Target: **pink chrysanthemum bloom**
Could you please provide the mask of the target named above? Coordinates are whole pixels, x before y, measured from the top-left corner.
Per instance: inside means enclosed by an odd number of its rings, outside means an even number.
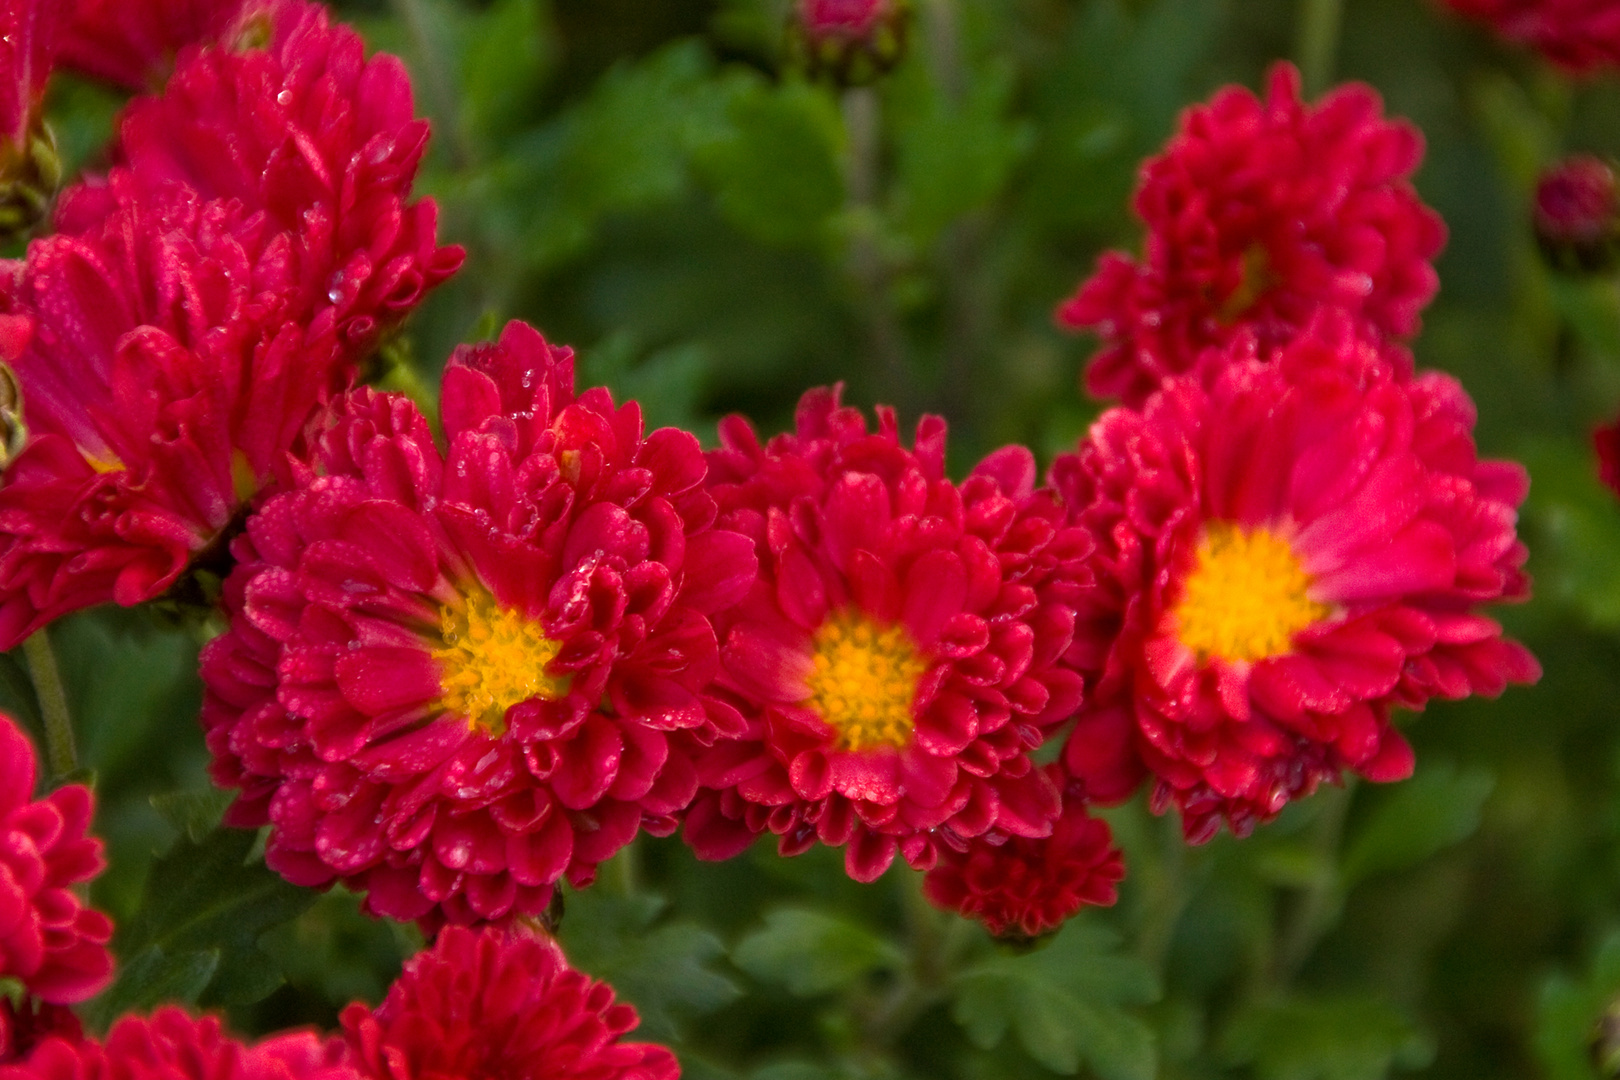
[[[259,20],[268,39],[263,48],[214,46],[189,54],[160,95],[135,99],[116,127],[119,146],[113,177],[123,174],[140,199],[162,204],[179,192],[192,192],[204,199],[237,200],[248,217],[263,212],[271,228],[285,234],[283,258],[313,286],[314,305],[306,320],[335,319],[338,338],[351,360],[359,360],[433,288],[460,268],[463,249],[436,244],[436,206],[431,198],[409,203],[411,187],[429,135],[427,121],[414,118],[409,78],[399,58],[380,53],[366,60],[362,39],[349,27],[331,24],[325,6],[298,0],[281,0],[243,16]],[[105,185],[85,183],[65,195],[56,215],[59,230],[78,233],[99,224],[116,203]]]
[[[839,405],[839,390],[818,389],[801,399],[795,432],[761,445],[748,422],[733,416],[720,426],[722,448],[710,454],[711,484],[725,524],[753,538],[762,571],[747,600],[716,622],[722,640],[720,685],[730,694],[748,724],[741,738],[717,742],[698,757],[703,788],[687,817],[685,836],[701,858],[727,858],[767,830],[778,835],[782,854],[799,854],[816,841],[846,848],[846,870],[855,880],[873,881],[899,853],[915,867],[933,866],[940,845],[962,847],[970,837],[1047,836],[1060,809],[1057,789],[1027,756],[1080,703],[1081,681],[1057,662],[1070,643],[1088,543],[1082,531],[1067,527],[1050,491],[1034,491],[1035,467],[1028,450],[1010,447],[991,456],[959,488],[944,476],[945,424],[935,416],[921,420],[913,451],[902,447],[893,410],[880,409],[878,431],[869,433],[860,411]]]
[[[1096,273],[1056,313],[1063,327],[1094,330],[1103,340],[1085,375],[1091,393],[1138,407],[1166,377],[1187,371],[1206,347],[1226,343],[1242,328],[1268,346],[1281,344],[1325,306],[1343,310],[1374,332],[1395,338],[1412,335],[1439,282],[1431,261],[1445,243],[1445,228],[1439,216],[1422,204],[1408,179],[1423,155],[1422,137],[1410,124],[1383,119],[1378,95],[1362,83],[1340,86],[1312,108],[1301,101],[1299,73],[1288,63],[1273,67],[1265,102],[1240,86],[1222,89],[1209,104],[1189,108],[1164,153],[1144,164],[1133,207],[1149,230],[1141,262],[1119,251],[1103,254]]]
[[[1610,0],[1446,0],[1450,7],[1462,14],[1489,23],[1505,38],[1530,46],[1554,63],[1574,72],[1581,73],[1620,63],[1620,9]]]
[[[110,981],[113,961],[106,947],[113,927],[108,917],[83,903],[73,887],[94,877],[104,866],[101,841],[86,835],[93,813],[93,794],[83,785],[67,785],[38,800],[31,800],[37,775],[33,745],[10,719],[0,714],[0,978],[16,979],[29,994],[50,1005],[77,1002],[91,997]]]
[[[927,873],[923,885],[924,896],[941,908],[981,922],[995,936],[1035,938],[1055,930],[1085,905],[1111,906],[1117,899],[1117,883],[1124,877],[1124,862],[1106,823],[1087,815],[1084,798],[1069,794],[1051,835],[1041,839],[1012,838],[998,845],[978,840],[961,852],[945,850],[936,866]]]
[[[186,46],[217,41],[230,29],[245,6],[261,0],[77,0],[61,40],[58,58],[60,66],[136,91],[155,89],[173,72],[177,57]]]
[[[175,198],[156,210],[123,199],[119,211],[88,235],[53,235],[31,245],[25,262],[4,267],[9,279],[0,288],[13,311],[0,338],[22,390],[29,440],[0,487],[0,648],[8,648],[61,614],[99,603],[135,604],[161,595],[192,566],[210,561],[236,516],[267,480],[321,398],[349,378],[329,318],[308,325],[309,287],[262,213],[244,217],[240,204]]]
[[[1123,785],[1145,765],[1156,779],[1155,806],[1178,805],[1188,838],[1202,842],[1225,820],[1241,836],[1287,803],[1349,769],[1378,781],[1402,778],[1412,770],[1412,750],[1389,722],[1392,707],[1420,708],[1430,697],[1491,696],[1540,676],[1536,660],[1476,608],[1488,602],[1526,598],[1525,549],[1515,536],[1516,508],[1527,492],[1528,476],[1516,463],[1478,460],[1472,437],[1474,407],[1456,380],[1432,372],[1405,380],[1376,344],[1360,343],[1328,329],[1306,333],[1264,364],[1249,341],[1235,342],[1220,375],[1206,388],[1189,376],[1172,380],[1139,411],[1115,408],[1099,419],[1079,449],[1054,463],[1053,481],[1097,543],[1097,589],[1081,606],[1072,661],[1096,687],[1063,758],[1093,800],[1124,795]]]
[[[243,791],[227,820],[241,826],[271,825],[267,862],[297,885],[324,886],[337,879],[364,893],[369,911],[433,926],[539,913],[562,875],[579,886],[642,826],[667,834],[696,785],[690,762],[671,752],[671,731],[737,726],[704,695],[717,661],[709,614],[736,600],[754,579],[754,558],[747,538],[712,528],[716,506],[702,487],[705,465],[695,437],[670,428],[644,436],[637,404],[614,405],[606,389],[574,395],[572,352],[548,346],[532,328],[513,322],[498,343],[459,349],[444,375],[442,410],[448,455],[436,449],[426,422],[406,399],[360,389],[331,406],[298,477],[249,518],[225,592],[231,629],[204,650],[205,726],[218,782]]]
[[[520,930],[445,928],[432,948],[412,958],[377,1010],[356,1002],[343,1011],[342,1022],[356,1066],[371,1080],[437,1080],[444,1077],[543,1077],[547,1080],[676,1080],[680,1071],[674,1055],[663,1046],[620,1041],[639,1021],[631,1005],[615,1004],[612,988],[570,968],[557,944]]]
[[[339,1040],[323,1040],[308,1032],[282,1033],[251,1048],[227,1035],[215,1017],[193,1018],[177,1007],[165,1006],[148,1017],[125,1016],[113,1025],[104,1042],[82,1038],[50,1037],[41,1042],[24,1060],[0,1066],[0,1080],[360,1080]]]

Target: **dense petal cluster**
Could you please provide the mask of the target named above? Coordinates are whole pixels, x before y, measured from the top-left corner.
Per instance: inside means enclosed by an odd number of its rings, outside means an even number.
[[[959,488],[944,477],[945,428],[939,418],[923,418],[912,451],[902,447],[893,411],[881,410],[875,433],[857,410],[839,406],[838,391],[821,389],[801,399],[796,432],[762,444],[740,416],[721,424],[722,448],[710,454],[711,484],[725,525],[751,537],[761,563],[759,577],[743,604],[716,620],[722,643],[719,684],[743,715],[745,732],[699,753],[702,790],[687,819],[686,837],[702,858],[728,858],[765,831],[776,833],[783,854],[801,853],[816,841],[846,848],[846,869],[858,881],[878,877],[898,852],[915,867],[932,866],[941,844],[958,848],[972,837],[1046,836],[1059,811],[1058,791],[1027,755],[1079,704],[1082,685],[1057,659],[1069,647],[1087,547],[1083,531],[1067,526],[1050,492],[1034,490],[1034,459],[1021,447],[992,454]]]
[[[6,266],[1,284],[6,310],[0,348],[20,382],[30,440],[0,489],[0,647],[8,647],[64,612],[111,600],[127,605],[160,596],[186,572],[222,557],[223,538],[322,400],[351,381],[356,360],[431,287],[459,265],[460,249],[435,247],[433,204],[405,202],[426,137],[426,123],[412,119],[409,85],[397,60],[383,55],[366,60],[358,37],[303,0],[281,0],[260,12],[268,47],[193,51],[162,96],[138,99],[120,120],[121,162],[106,179],[79,185],[64,195],[57,214],[60,232],[31,244],[26,260]]]
[[[672,1053],[662,1046],[619,1041],[638,1024],[633,1007],[615,1003],[612,988],[570,968],[556,942],[521,931],[448,927],[430,950],[414,956],[377,1009],[356,1003],[345,1009],[341,1020],[357,1067],[372,1080],[437,1080],[444,1077],[543,1077],[547,1080],[676,1080],[680,1070]]]
[[[1189,377],[1172,380],[1140,410],[1113,409],[1098,420],[1078,452],[1054,463],[1054,482],[1098,544],[1096,590],[1083,605],[1071,659],[1096,687],[1063,759],[1095,798],[1121,797],[1145,767],[1156,779],[1155,803],[1179,805],[1189,838],[1207,839],[1225,818],[1240,835],[1289,801],[1350,769],[1376,781],[1400,778],[1412,769],[1411,751],[1389,720],[1392,706],[1420,707],[1430,698],[1499,693],[1508,682],[1533,682],[1540,668],[1477,605],[1526,597],[1525,550],[1515,537],[1516,508],[1527,492],[1527,475],[1517,464],[1478,460],[1472,438],[1474,407],[1456,381],[1432,372],[1407,380],[1387,357],[1388,348],[1317,327],[1262,364],[1249,340],[1233,344],[1221,374],[1207,388]]]
[[[99,991],[111,979],[112,959],[106,947],[113,927],[108,917],[85,905],[73,888],[96,875],[103,868],[102,842],[86,835],[93,811],[93,796],[83,785],[66,785],[35,801],[36,763],[32,744],[10,719],[0,715],[0,978],[14,979],[32,996],[51,1005],[82,1001]],[[37,1016],[13,1013],[5,1026],[12,1031],[35,1028]],[[48,1013],[41,1022],[47,1027],[57,1027],[60,1019]]]
[[[1144,164],[1133,208],[1149,230],[1141,262],[1119,251],[1103,254],[1097,270],[1057,312],[1061,325],[1097,331],[1103,346],[1086,371],[1087,387],[1096,395],[1139,406],[1166,377],[1190,370],[1207,347],[1226,343],[1241,331],[1256,335],[1266,347],[1282,343],[1326,308],[1342,310],[1375,333],[1401,338],[1417,331],[1420,311],[1437,291],[1438,279],[1431,261],[1444,244],[1445,230],[1439,216],[1422,204],[1408,179],[1422,157],[1422,136],[1405,122],[1384,120],[1378,95],[1362,83],[1340,86],[1313,107],[1301,102],[1298,71],[1283,63],[1272,70],[1265,102],[1240,86],[1222,89],[1209,104],[1189,108],[1165,152]]]
[[[265,7],[270,0],[77,0],[72,6],[72,17],[63,31],[58,56],[59,65],[132,90],[147,90],[157,88],[172,72],[181,50],[190,45],[221,40],[246,6]]]
[[[286,1032],[250,1048],[229,1036],[214,1017],[195,1018],[172,1006],[159,1009],[150,1018],[127,1016],[113,1025],[104,1042],[58,1035],[44,1039],[24,1060],[0,1066],[0,1080],[360,1080],[339,1040],[324,1041],[307,1032]]]
[[[410,190],[429,135],[427,121],[414,118],[410,80],[399,58],[380,53],[367,60],[361,38],[347,26],[331,24],[324,6],[300,0],[280,0],[262,12],[249,12],[263,23],[264,47],[213,47],[190,54],[159,95],[136,99],[119,118],[115,180],[121,176],[136,198],[160,204],[180,193],[240,203],[247,218],[263,213],[271,230],[281,233],[282,257],[306,284],[313,304],[304,319],[312,327],[329,318],[350,360],[359,359],[431,289],[459,269],[464,252],[436,244],[436,207],[431,199],[409,202]],[[65,195],[56,220],[63,232],[84,232],[118,210],[120,187],[86,184]]]
[[[580,885],[642,826],[671,832],[696,783],[691,764],[671,749],[671,731],[736,726],[703,692],[718,663],[709,614],[734,601],[754,578],[749,540],[712,527],[716,505],[702,489],[704,462],[695,437],[670,428],[644,435],[639,407],[594,388],[575,399],[571,351],[550,348],[532,328],[514,322],[498,343],[459,349],[445,374],[441,407],[448,454],[437,450],[426,422],[406,399],[361,390],[341,398],[328,411],[299,475],[248,520],[225,592],[231,629],[204,650],[204,722],[218,782],[243,791],[228,820],[240,825],[272,824],[266,860],[296,884],[322,887],[337,879],[366,894],[368,910],[397,918],[468,923],[542,911],[560,876]]]
[[[999,845],[977,840],[960,852],[946,849],[925,878],[922,890],[931,902],[942,908],[979,921],[997,936],[1034,938],[1053,931],[1085,905],[1112,905],[1117,897],[1117,884],[1124,876],[1124,862],[1106,823],[1087,814],[1083,794],[1078,789],[1065,797],[1063,811],[1050,837],[1040,839],[1012,838]]]
[[[1609,0],[1446,0],[1450,7],[1462,14],[1490,23],[1503,37],[1532,47],[1553,62],[1571,71],[1584,72],[1620,63],[1620,9]]]
[[[22,388],[29,441],[0,488],[0,647],[9,647],[65,612],[111,600],[127,605],[159,596],[211,548],[266,480],[319,401],[348,377],[330,324],[305,325],[309,291],[285,258],[286,248],[261,214],[244,217],[238,203],[176,198],[149,210],[136,199],[86,235],[53,235],[31,244],[25,263],[13,264],[3,290],[12,309],[9,360]]]

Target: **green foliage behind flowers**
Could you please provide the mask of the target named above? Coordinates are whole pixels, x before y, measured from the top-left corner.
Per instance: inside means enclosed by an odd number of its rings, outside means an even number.
[[[1482,451],[1527,461],[1535,483],[1523,519],[1537,599],[1501,617],[1547,666],[1541,685],[1494,702],[1439,703],[1399,721],[1418,751],[1415,779],[1394,788],[1355,782],[1296,803],[1250,838],[1192,848],[1140,798],[1105,813],[1130,867],[1115,908],[1087,910],[1051,937],[1014,948],[921,901],[917,874],[897,865],[873,886],[854,885],[824,849],[784,861],[762,844],[726,864],[698,863],[677,840],[641,838],[564,901],[560,937],[572,961],[640,1008],[643,1038],[667,1041],[693,1080],[988,1080],[1082,1074],[1109,1080],[1369,1080],[1393,1074],[1591,1080],[1620,1073],[1620,724],[1620,504],[1596,479],[1589,431],[1620,410],[1620,295],[1612,281],[1570,280],[1543,267],[1529,229],[1529,195],[1543,163],[1576,149],[1620,155],[1620,78],[1571,81],[1420,0],[1346,3],[1333,78],[1363,78],[1424,131],[1429,149],[1416,186],[1450,226],[1439,295],[1414,346],[1421,364],[1458,375],[1479,404]],[[846,380],[850,400],[949,418],[953,474],[1001,444],[1025,442],[1045,465],[1083,433],[1100,408],[1076,388],[1092,343],[1059,334],[1050,314],[1103,248],[1139,242],[1126,206],[1141,160],[1161,147],[1181,108],[1296,51],[1303,13],[1334,5],[1253,0],[919,0],[909,53],[886,81],[845,95],[792,73],[781,45],[788,5],[778,0],[356,0],[336,6],[375,46],[404,56],[436,134],[421,189],[440,200],[443,236],[470,249],[466,269],[427,301],[405,329],[423,383],[454,347],[521,317],[580,349],[581,380],[641,400],[650,420],[711,436],[721,415],[742,410],[767,434],[783,430],[804,387]],[[244,1034],[334,1020],[351,998],[378,999],[419,940],[360,915],[354,896],[293,889],[266,868],[252,834],[219,829],[196,722],[195,650],[214,630],[159,613],[94,611],[52,627],[111,865],[93,896],[118,922],[119,981],[87,1014],[99,1026],[126,1009],[175,1000],[224,1010]],[[107,98],[87,84],[59,84],[50,105],[69,162],[91,162],[110,122]],[[0,659],[0,704],[27,724],[40,718],[21,653]]]

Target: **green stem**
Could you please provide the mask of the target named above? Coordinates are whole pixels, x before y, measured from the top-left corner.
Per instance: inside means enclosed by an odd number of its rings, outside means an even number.
[[[77,769],[75,739],[65,689],[49,638],[47,630],[42,628],[25,640],[23,648],[40,707],[45,733],[47,761],[53,780],[59,780]]]
[[[904,412],[908,412],[914,397],[907,358],[907,341],[890,299],[891,283],[890,268],[881,247],[881,213],[878,207],[882,142],[881,104],[874,87],[854,87],[845,91],[841,102],[848,140],[847,176],[849,189],[850,231],[849,271],[857,287],[866,318],[870,352],[878,364],[884,397]]]
[[[1313,96],[1322,93],[1333,80],[1342,21],[1344,0],[1301,0],[1298,31],[1297,54],[1306,93]]]

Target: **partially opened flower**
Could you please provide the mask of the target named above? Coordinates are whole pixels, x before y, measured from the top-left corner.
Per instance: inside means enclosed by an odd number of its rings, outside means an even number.
[[[931,416],[919,424],[914,450],[902,447],[893,411],[881,409],[875,433],[857,410],[839,405],[837,389],[807,392],[799,406],[797,431],[761,445],[748,422],[734,416],[721,425],[722,448],[710,454],[711,484],[725,524],[753,538],[761,576],[743,604],[721,617],[721,685],[747,722],[742,738],[718,741],[699,755],[702,791],[687,818],[685,836],[702,858],[727,858],[768,830],[784,854],[798,854],[815,842],[846,847],[846,869],[857,881],[877,878],[899,853],[914,866],[932,866],[942,845],[959,848],[971,837],[1045,836],[1059,812],[1058,790],[1027,756],[1080,703],[1081,681],[1056,663],[1071,641],[1086,536],[1066,523],[1050,492],[1034,490],[1034,459],[1020,447],[997,452],[958,487],[944,477],[944,422]]]
[[[549,1080],[675,1080],[680,1073],[675,1057],[663,1046],[621,1041],[639,1022],[633,1007],[615,1003],[612,988],[570,968],[556,943],[525,931],[447,927],[430,949],[412,958],[379,1007],[351,1004],[341,1018],[356,1066],[371,1080],[437,1080],[444,1077],[531,1077]]]
[[[1594,155],[1576,154],[1555,163],[1539,176],[1533,204],[1532,219],[1536,238],[1545,257],[1556,268],[1575,271],[1602,272],[1611,269],[1620,255],[1620,193],[1612,165]]]
[[[459,349],[446,371],[442,402],[447,455],[436,449],[426,422],[406,399],[359,389],[336,402],[317,426],[306,467],[249,518],[225,592],[231,628],[203,652],[204,723],[218,781],[243,791],[228,820],[245,826],[271,825],[266,861],[297,885],[324,886],[338,879],[363,893],[370,911],[433,926],[539,913],[562,876],[579,886],[641,827],[670,832],[696,784],[691,765],[671,748],[671,731],[735,728],[735,720],[704,693],[717,661],[709,615],[740,597],[756,572],[748,539],[713,527],[715,503],[703,490],[704,460],[694,436],[670,428],[644,435],[639,407],[594,388],[575,398],[571,351],[549,347],[532,328],[514,322],[498,343]]]
[[[148,1017],[127,1016],[115,1022],[104,1041],[60,1036],[48,1037],[22,1060],[0,1066],[0,1080],[360,1080],[340,1042],[323,1040],[308,1032],[294,1032],[276,1036],[250,1047],[227,1035],[215,1017],[194,1018],[175,1006],[165,1006]]]
[[[1149,229],[1141,261],[1117,251],[1102,255],[1097,271],[1057,312],[1062,326],[1093,329],[1103,341],[1086,374],[1086,384],[1095,395],[1139,406],[1165,378],[1189,370],[1206,347],[1228,342],[1240,331],[1258,336],[1263,346],[1279,345],[1310,322],[1322,307],[1341,309],[1373,333],[1399,338],[1417,331],[1420,311],[1436,293],[1439,282],[1431,261],[1445,243],[1441,219],[1420,201],[1409,180],[1423,153],[1422,136],[1409,124],[1384,119],[1377,93],[1363,84],[1342,85],[1311,107],[1300,100],[1299,73],[1289,64],[1274,66],[1264,102],[1242,87],[1223,88],[1209,104],[1189,108],[1164,153],[1145,163],[1132,207]]]
[[[813,74],[827,74],[846,85],[866,82],[892,68],[903,54],[911,12],[911,0],[796,0],[795,36],[804,51]]]
[[[264,0],[75,0],[67,0],[73,14],[63,31],[59,53],[59,65],[135,91],[158,89],[173,71],[180,51],[190,45],[219,41],[235,23],[245,6],[263,6]]]
[[[7,265],[0,289],[11,309],[0,344],[21,388],[28,441],[0,487],[0,647],[9,648],[61,614],[108,601],[129,605],[155,598],[218,551],[233,522],[268,479],[318,403],[350,377],[329,320],[309,325],[311,283],[261,213],[245,217],[239,203],[175,198],[156,208],[129,199],[90,233],[34,241],[23,263]]]
[[[1155,805],[1179,805],[1189,838],[1209,838],[1224,819],[1241,835],[1288,802],[1349,769],[1376,781],[1403,778],[1413,766],[1411,749],[1389,720],[1394,706],[1421,707],[1427,699],[1499,694],[1508,683],[1535,681],[1540,667],[1477,607],[1526,597],[1525,551],[1513,532],[1528,478],[1518,464],[1478,460],[1472,438],[1474,407],[1455,380],[1437,373],[1404,379],[1376,343],[1348,346],[1341,335],[1307,333],[1262,364],[1249,341],[1235,343],[1223,371],[1207,389],[1189,377],[1172,380],[1139,411],[1112,409],[1097,422],[1078,450],[1054,463],[1054,482],[1097,542],[1097,589],[1079,608],[1080,629],[1069,658],[1096,686],[1067,747],[1064,761],[1094,799],[1123,797],[1144,767],[1155,778]]]
[[[410,202],[411,189],[428,137],[428,123],[414,117],[410,80],[399,58],[380,52],[367,60],[361,38],[349,27],[332,24],[324,6],[301,0],[278,0],[248,12],[263,23],[263,43],[249,35],[189,54],[159,95],[137,98],[118,119],[114,176],[145,203],[161,204],[176,196],[239,201],[244,216],[265,215],[270,229],[284,233],[282,258],[294,264],[293,272],[316,283],[306,321],[314,326],[330,318],[349,361],[360,360],[434,287],[460,268],[462,249],[437,245],[437,209],[431,198]],[[108,186],[90,182],[66,193],[56,215],[59,230],[78,233],[98,226],[117,205]]]
[[[35,801],[36,764],[33,747],[8,717],[0,716],[0,978],[15,980],[31,996],[52,1006],[81,1001],[94,995],[111,980],[112,959],[106,947],[112,931],[110,919],[83,903],[74,888],[96,875],[104,865],[101,842],[86,835],[93,811],[92,793],[82,785],[67,785]],[[5,1017],[8,1044],[41,1026],[54,1030],[65,1026],[55,1013],[37,1014],[26,1007]]]
[[[1534,48],[1552,62],[1573,72],[1588,72],[1598,68],[1620,64],[1620,9],[1610,0],[1445,0],[1458,13],[1490,23],[1503,37]]]
[[[1117,898],[1117,884],[1124,876],[1124,862],[1106,823],[1088,815],[1079,789],[1065,796],[1063,811],[1050,836],[1036,839],[1013,837],[998,844],[976,839],[963,851],[943,850],[939,863],[924,877],[923,892],[934,905],[977,920],[998,937],[1035,938],[1057,929],[1085,905],[1111,906]]]

